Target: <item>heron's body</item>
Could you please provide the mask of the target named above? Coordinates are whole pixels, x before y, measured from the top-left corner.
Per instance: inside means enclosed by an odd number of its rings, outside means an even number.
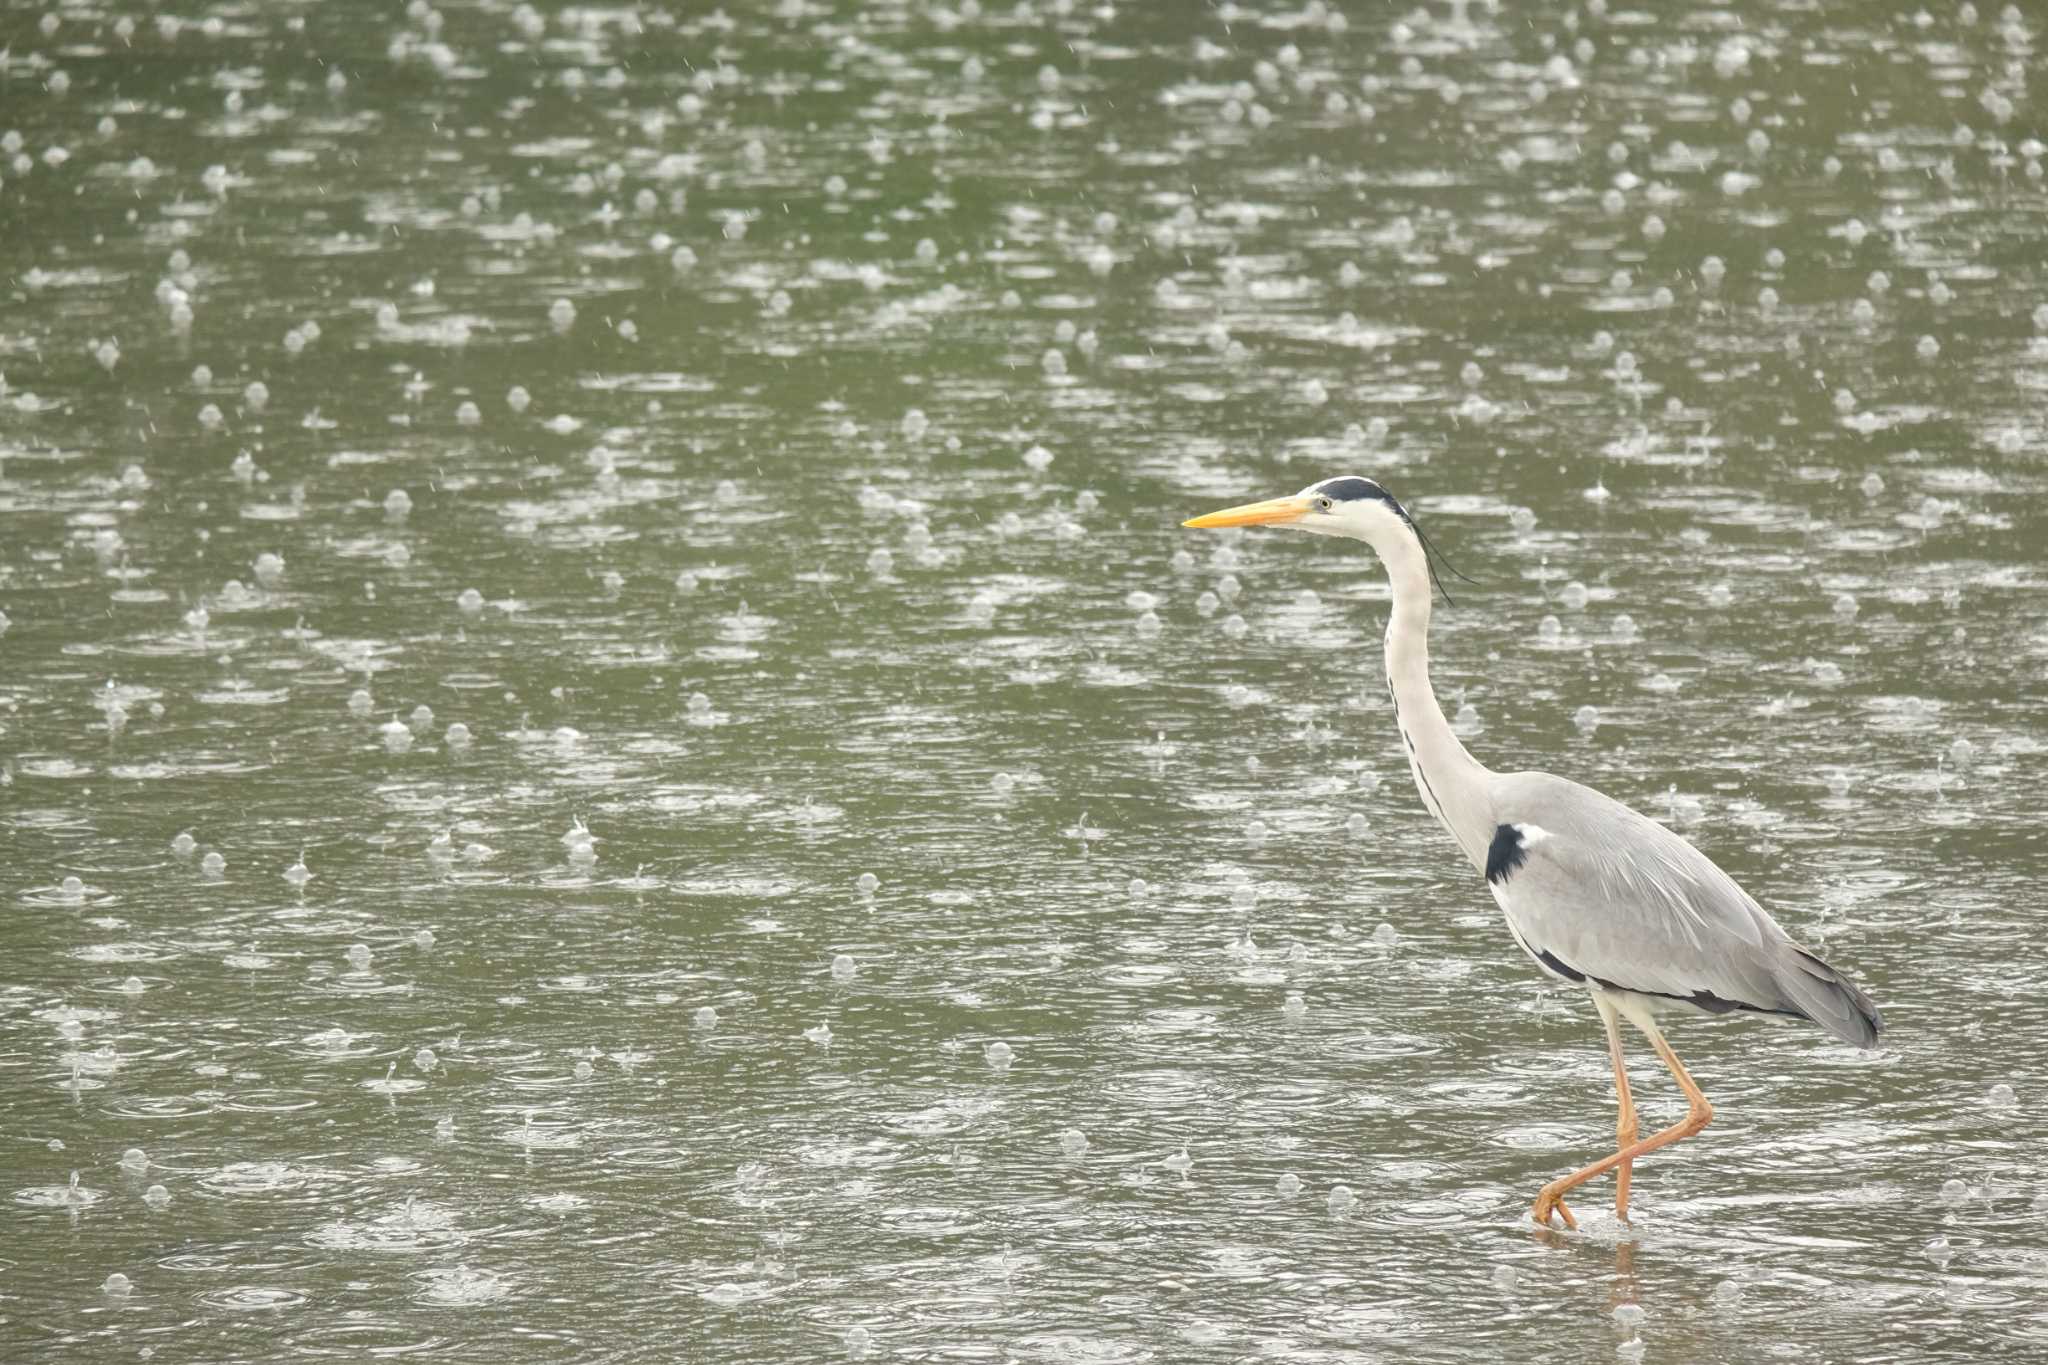
[[[1549,974],[1569,982],[1636,996],[1652,1011],[1683,1007],[1717,1015],[1740,1011],[1808,1019],[1847,1042],[1869,1047],[1876,1039],[1879,1020],[1866,998],[1831,968],[1798,947],[1768,913],[1695,847],[1663,826],[1589,788],[1543,772],[1496,775],[1498,828],[1484,872],[1517,943]]]
[[[1543,772],[1494,773],[1472,758],[1446,721],[1428,679],[1427,633],[1432,586],[1425,545],[1407,512],[1370,479],[1325,479],[1297,496],[1227,510],[1188,523],[1197,526],[1273,524],[1367,540],[1385,563],[1393,591],[1385,663],[1397,719],[1419,795],[1488,885],[1517,944],[1548,976],[1589,989],[1607,1027],[1621,1107],[1616,1153],[1544,1188],[1535,1209],[1540,1222],[1554,1209],[1571,1224],[1560,1195],[1577,1184],[1618,1166],[1617,1212],[1626,1215],[1632,1158],[1704,1128],[1713,1111],[1661,1037],[1654,1015],[1670,1008],[1717,1014],[1745,1012],[1810,1020],[1847,1042],[1870,1047],[1882,1025],[1878,1010],[1846,977],[1794,943],[1773,918],[1700,851],[1674,832],[1589,787]],[[1691,1107],[1686,1121],[1638,1142],[1617,1025],[1623,1016],[1641,1028],[1685,1090]]]

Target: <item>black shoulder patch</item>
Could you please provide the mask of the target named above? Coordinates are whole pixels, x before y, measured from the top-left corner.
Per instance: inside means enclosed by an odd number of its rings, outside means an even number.
[[[1498,826],[1488,851],[1485,869],[1486,880],[1490,883],[1503,884],[1526,860],[1526,852],[1520,835],[1513,825],[1503,824]]]
[[[1317,486],[1319,492],[1337,501],[1372,499],[1392,500],[1383,488],[1370,480],[1355,476],[1347,476],[1328,480]]]
[[[1547,950],[1538,952],[1537,956],[1540,962],[1558,975],[1575,983],[1585,982],[1585,974],[1565,963]]]

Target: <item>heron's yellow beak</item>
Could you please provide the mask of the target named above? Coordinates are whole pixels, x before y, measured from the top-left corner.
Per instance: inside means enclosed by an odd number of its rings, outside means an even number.
[[[1185,521],[1184,527],[1203,529],[1258,525],[1283,525],[1297,521],[1307,514],[1311,507],[1311,499],[1302,494],[1242,505],[1214,512]]]

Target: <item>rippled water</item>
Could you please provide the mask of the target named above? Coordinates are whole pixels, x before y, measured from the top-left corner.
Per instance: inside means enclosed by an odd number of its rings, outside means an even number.
[[[976,1360],[2019,1358],[2048,1352],[2048,1180],[2034,1133],[2047,1059],[2038,806],[2048,705],[2048,242],[2038,17],[2015,6],[1334,7],[789,4],[723,8],[65,7],[9,15],[0,47],[0,814],[9,880],[0,917],[2,1353],[224,1361],[373,1353],[541,1359]],[[1182,517],[1347,471],[1382,478],[1468,577],[1437,617],[1436,683],[1476,754],[1584,779],[1681,828],[1882,1002],[1891,1030],[1866,1054],[1789,1025],[1675,1020],[1672,1040],[1719,1109],[1706,1135],[1641,1163],[1626,1229],[1593,1186],[1571,1237],[1528,1224],[1534,1190],[1612,1141],[1611,1085],[1594,1012],[1540,983],[1411,789],[1380,681],[1384,582],[1362,546],[1180,532]],[[1637,1046],[1646,1123],[1682,1107]]]

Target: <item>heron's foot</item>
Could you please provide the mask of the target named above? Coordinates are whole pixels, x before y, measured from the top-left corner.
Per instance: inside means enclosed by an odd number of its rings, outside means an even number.
[[[1553,1211],[1560,1217],[1566,1229],[1576,1230],[1576,1220],[1562,1199],[1563,1182],[1555,1182],[1540,1191],[1532,1211],[1532,1218],[1540,1226],[1548,1228],[1552,1226],[1551,1215]]]

